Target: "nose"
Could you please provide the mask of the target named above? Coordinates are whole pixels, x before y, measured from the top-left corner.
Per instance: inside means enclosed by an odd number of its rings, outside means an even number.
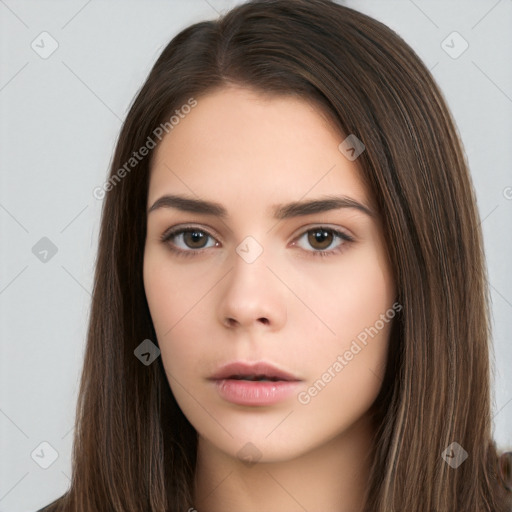
[[[220,292],[217,315],[222,325],[231,329],[264,329],[268,331],[276,331],[282,328],[286,321],[287,310],[286,305],[286,289],[284,285],[268,267],[264,257],[260,255],[255,261],[249,262],[235,253],[232,259],[233,267],[226,278]]]

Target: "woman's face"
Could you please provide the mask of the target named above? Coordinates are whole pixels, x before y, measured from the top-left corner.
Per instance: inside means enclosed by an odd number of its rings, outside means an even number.
[[[371,207],[371,198],[360,180],[357,162],[348,159],[338,147],[344,139],[309,103],[292,97],[265,98],[247,89],[229,87],[199,98],[197,103],[162,140],[155,152],[148,195],[148,219],[144,261],[144,286],[167,377],[176,400],[202,441],[232,457],[265,461],[290,459],[326,444],[365,417],[380,389],[386,362],[391,320],[395,314],[395,287],[386,253],[380,220],[362,210]],[[226,368],[224,379],[213,379],[228,363],[261,363],[267,367]],[[280,377],[279,382],[250,381],[251,376]],[[345,203],[316,203],[327,199],[345,199]],[[156,202],[166,195],[187,198],[183,201],[167,199]]]

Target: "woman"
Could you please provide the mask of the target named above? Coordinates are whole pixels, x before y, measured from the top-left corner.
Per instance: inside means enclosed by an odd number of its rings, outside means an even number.
[[[390,29],[367,16],[327,0],[256,0],[236,7],[219,20],[198,23],[182,31],[166,46],[133,104],[121,131],[108,181],[101,191],[105,198],[87,346],[76,419],[72,482],[69,491],[44,511],[250,511],[511,511],[510,454],[499,455],[491,434],[489,306],[482,237],[470,175],[450,112],[430,73],[410,47]]]

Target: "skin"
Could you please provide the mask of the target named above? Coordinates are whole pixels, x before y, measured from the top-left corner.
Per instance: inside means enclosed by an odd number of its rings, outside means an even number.
[[[396,293],[380,221],[353,208],[342,208],[277,221],[271,214],[273,205],[343,194],[372,208],[371,198],[359,177],[357,162],[348,160],[337,147],[346,138],[310,103],[294,97],[267,97],[245,88],[229,86],[199,97],[197,106],[165,137],[155,151],[148,194],[148,208],[164,194],[178,194],[222,203],[229,215],[225,218],[161,207],[148,214],[144,262],[144,285],[167,377],[178,404],[199,435],[193,506],[200,512],[322,511],[351,512],[361,510],[367,482],[373,426],[368,412],[378,394],[386,366],[390,321],[365,345],[307,404],[300,403],[296,393],[272,406],[241,406],[225,401],[207,379],[224,363],[238,361],[268,361],[302,379],[296,391],[305,393],[350,346],[359,333],[374,323],[393,306]],[[181,234],[164,243],[159,239],[168,228],[190,225],[211,236],[199,242]],[[264,251],[250,264],[235,251],[248,235],[254,238]],[[324,243],[307,237],[319,227],[337,229],[355,238],[347,243],[331,232]],[[256,446],[259,459],[253,464],[242,461],[239,452],[249,442]],[[200,252],[190,258],[177,255],[171,248]],[[320,250],[331,251],[325,258],[314,253]]]

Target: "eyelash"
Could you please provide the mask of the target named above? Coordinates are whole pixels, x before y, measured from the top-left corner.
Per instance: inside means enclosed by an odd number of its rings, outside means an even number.
[[[169,242],[175,236],[188,232],[198,232],[203,233],[209,237],[214,238],[212,235],[203,229],[197,228],[192,226],[189,226],[165,231],[160,237],[160,241],[168,246],[171,251],[181,257],[195,257],[207,249],[196,249],[184,250],[173,247]],[[316,257],[325,257],[339,254],[345,250],[347,244],[354,241],[352,237],[341,231],[331,228],[326,228],[322,226],[316,226],[301,233],[295,240],[298,240],[308,233],[316,231],[323,230],[333,234],[343,241],[338,247],[332,250],[322,250],[306,251]]]

